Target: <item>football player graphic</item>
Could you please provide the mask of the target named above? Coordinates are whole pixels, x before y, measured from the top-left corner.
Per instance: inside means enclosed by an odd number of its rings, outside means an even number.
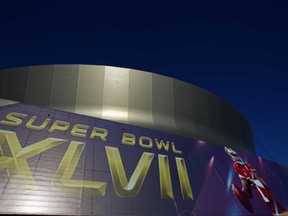
[[[265,204],[270,210],[272,214],[283,214],[287,215],[287,211],[285,208],[277,199],[267,186],[263,179],[257,174],[256,169],[249,164],[244,162],[241,157],[237,153],[237,152],[230,148],[225,147],[225,151],[231,158],[234,162],[233,164],[233,168],[238,175],[241,181],[242,187],[241,189],[233,183],[232,186],[232,190],[234,194],[238,199],[243,206],[251,213],[253,213],[253,207],[249,199],[253,198],[252,197],[252,191],[253,189],[258,196]]]

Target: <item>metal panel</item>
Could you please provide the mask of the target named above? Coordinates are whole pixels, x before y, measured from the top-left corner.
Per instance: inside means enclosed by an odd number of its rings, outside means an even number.
[[[247,151],[252,148],[253,148],[254,151],[253,140],[253,135],[247,123],[245,118],[241,116],[241,118],[239,118],[240,128],[240,130],[238,132],[240,133],[241,141],[242,145],[243,143],[246,144],[241,146],[243,146],[245,151]]]
[[[104,86],[103,99],[103,103],[102,118],[107,119],[124,122],[128,122],[128,99],[129,77],[129,69],[112,67],[107,67],[106,65],[105,70]]]
[[[23,102],[25,101],[25,94],[27,86],[28,77],[29,73],[29,67],[22,67],[24,68],[7,69],[6,71],[5,82],[3,90],[3,98],[16,101]]]
[[[191,90],[190,88],[191,93],[191,97],[190,99],[192,103],[192,111],[191,113],[193,121],[199,125],[207,125],[208,123],[208,117],[207,98],[207,91],[204,90],[195,86],[192,86],[191,84]]]
[[[26,98],[25,102],[29,104],[32,104],[44,106],[49,106],[50,102],[52,87],[52,82],[54,65],[50,65],[48,66],[40,66],[30,67],[29,74],[28,84],[26,94]]]
[[[55,65],[53,75],[52,93],[51,97],[50,106],[54,108],[62,109],[66,111],[68,111],[75,112],[77,87],[79,70],[79,65]]]
[[[94,66],[80,65],[79,78],[78,84],[77,99],[75,112],[91,116],[100,117],[102,116],[102,108],[103,94],[104,84],[105,66]]]
[[[173,79],[174,101],[174,112],[175,122],[177,129],[181,134],[185,136],[190,135],[197,135],[193,121],[192,109],[193,109],[191,97],[191,86],[190,84]]]
[[[227,103],[226,102],[224,106],[222,106],[222,112],[223,120],[222,118],[223,126],[223,133],[228,135],[226,137],[231,140],[238,142],[240,141],[239,136],[237,136],[237,132],[239,129],[239,122],[235,120],[238,117],[240,117],[233,107],[229,104]]]
[[[209,131],[210,131],[209,136],[210,134],[209,139],[211,139],[211,137],[216,137],[213,139],[218,140],[214,143],[219,144],[221,144],[221,142],[226,142],[222,139],[224,138],[223,129],[223,124],[222,117],[223,119],[222,112],[222,106],[221,102],[218,97],[212,94],[207,94],[207,107]]]
[[[205,139],[209,133],[208,115],[207,100],[207,91],[204,90],[195,86],[191,85],[191,90],[190,88],[191,93],[191,97],[192,107],[191,111],[193,122],[194,123],[196,132],[198,136],[198,139],[202,140],[206,140]]]
[[[176,128],[174,120],[174,112],[173,91],[173,80],[170,78],[155,74],[152,74],[152,86],[153,92],[152,96],[153,102],[152,101],[153,111],[153,117],[155,128],[159,130],[163,130],[169,132],[176,131]]]
[[[0,98],[3,98],[4,96],[4,91],[6,76],[6,70],[1,70],[0,73]]]
[[[152,112],[152,74],[147,72],[147,73],[140,72],[135,70],[130,70],[129,75],[129,111],[128,116],[130,125],[131,124],[137,124],[144,127],[153,128],[154,126]]]

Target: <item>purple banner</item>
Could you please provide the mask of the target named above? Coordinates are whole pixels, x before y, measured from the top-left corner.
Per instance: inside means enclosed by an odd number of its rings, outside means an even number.
[[[263,159],[237,150],[214,145],[205,142],[133,126],[100,119],[56,110],[21,104],[0,107],[0,213],[21,214],[53,214],[112,215],[181,215],[185,216],[208,215],[259,215],[286,214],[288,203],[288,176],[283,167],[278,164]]]

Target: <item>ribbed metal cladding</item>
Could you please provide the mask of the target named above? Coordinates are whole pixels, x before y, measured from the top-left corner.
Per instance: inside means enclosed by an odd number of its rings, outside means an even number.
[[[0,98],[53,108],[101,118],[171,133],[225,146],[229,146],[250,152],[254,152],[253,136],[249,125],[243,116],[227,102],[215,95],[188,83],[171,78],[147,72],[124,68],[104,66],[82,65],[45,65],[8,69],[0,71]]]

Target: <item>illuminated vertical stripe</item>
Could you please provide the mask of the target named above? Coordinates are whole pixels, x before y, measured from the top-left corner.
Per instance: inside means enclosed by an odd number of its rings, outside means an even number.
[[[103,105],[102,114],[102,119],[108,119],[128,123],[128,107],[129,103],[128,99],[129,95],[129,69],[124,68],[120,68],[105,66],[104,85],[103,92],[103,96],[102,107]]]

